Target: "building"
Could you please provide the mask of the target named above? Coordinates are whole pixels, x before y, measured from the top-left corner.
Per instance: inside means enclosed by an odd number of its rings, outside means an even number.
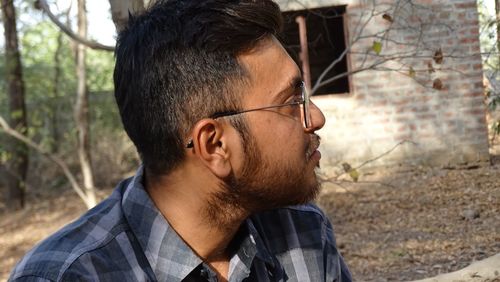
[[[309,69],[302,70],[311,80],[310,87],[316,96],[312,99],[325,112],[327,123],[321,132],[322,144],[323,166],[336,167],[345,162],[355,167],[368,160],[374,159],[394,148],[392,152],[369,164],[376,166],[412,165],[431,166],[451,166],[476,163],[485,163],[489,161],[487,126],[485,120],[486,108],[484,102],[483,72],[480,53],[478,12],[475,0],[412,0],[342,0],[320,1],[309,0],[293,1],[282,0],[278,3],[285,12],[285,34],[283,40],[293,56],[302,65],[301,54],[308,53]],[[323,87],[317,87],[317,81],[332,62],[336,62],[331,71],[322,77],[323,81],[336,77],[335,82]],[[307,35],[307,52],[300,40],[300,16],[304,19]]]

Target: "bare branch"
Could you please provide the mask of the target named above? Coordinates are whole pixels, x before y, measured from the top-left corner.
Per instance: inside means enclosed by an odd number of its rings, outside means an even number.
[[[409,140],[403,140],[395,145],[394,147],[378,156],[372,159],[366,161],[356,167],[355,169],[358,169],[364,166],[381,158],[389,154],[393,151],[398,147],[406,143],[409,143],[416,146],[417,145],[419,145],[413,141]]]
[[[391,187],[393,188],[393,186],[389,184],[380,182],[372,181],[364,181],[360,182],[360,181],[355,182],[342,180],[338,180],[340,177],[347,174],[347,172],[344,172],[340,174],[332,177],[326,178],[321,178],[321,181],[326,182],[330,182],[336,184],[340,186],[338,182],[343,183],[347,182],[352,183],[365,183],[376,184]],[[408,143],[415,145],[417,145],[418,144],[410,140],[403,140],[387,151],[381,154],[376,157],[366,161],[359,165],[353,168],[356,170],[385,156],[391,153],[397,148],[403,144]]]
[[[84,38],[78,35],[74,32],[67,26],[59,21],[59,20],[51,11],[49,6],[45,0],[36,0],[35,6],[45,12],[54,24],[58,26],[62,31],[72,39],[77,42],[86,46],[92,49],[108,51],[114,51],[116,47],[104,45],[95,41]]]
[[[63,171],[66,177],[69,181],[73,189],[84,202],[88,207],[87,198],[82,189],[79,185],[74,176],[71,172],[68,167],[63,160],[56,156],[49,153],[34,142],[15,130],[10,127],[3,117],[0,116],[0,128],[8,135],[24,143],[52,161],[60,167]]]

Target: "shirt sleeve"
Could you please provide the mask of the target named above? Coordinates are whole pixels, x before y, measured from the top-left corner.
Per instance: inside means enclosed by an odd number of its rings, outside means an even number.
[[[339,252],[339,260],[341,273],[340,278],[341,281],[339,282],[351,282],[352,280],[352,276],[350,272],[350,271],[345,263],[344,258],[343,260],[342,254],[341,256]]]
[[[333,226],[327,216],[318,208],[318,209],[322,215],[324,222],[326,226],[325,230],[326,234],[325,235],[326,241],[325,248],[329,248],[329,246],[333,246],[333,252],[336,253],[335,260],[338,268],[337,268],[340,273],[338,277],[339,282],[352,282],[352,276],[348,267],[339,251],[337,247],[336,242]],[[325,254],[329,250],[324,250]],[[334,281],[338,281],[335,278]]]

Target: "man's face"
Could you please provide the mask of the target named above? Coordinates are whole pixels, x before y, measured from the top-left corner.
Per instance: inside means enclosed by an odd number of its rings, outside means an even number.
[[[324,125],[324,116],[315,105],[311,103],[311,110],[312,128],[306,130],[301,119],[301,108],[297,105],[245,113],[244,117],[246,128],[243,140],[242,164],[239,170],[234,173],[226,183],[231,197],[248,211],[255,211],[289,205],[306,203],[314,198],[317,194],[319,186],[314,169],[319,165],[320,153],[316,150],[319,145],[319,137],[313,133]],[[249,109],[281,104],[291,102],[301,94],[301,80],[300,71],[295,63],[288,55],[279,42],[274,38],[263,41],[260,46],[251,52],[240,56],[240,61],[247,69],[250,74],[250,83],[243,99],[243,109]]]

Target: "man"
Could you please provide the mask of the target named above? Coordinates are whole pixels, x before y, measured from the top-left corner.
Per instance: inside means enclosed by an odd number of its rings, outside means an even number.
[[[128,28],[119,35],[116,52],[115,93],[124,127],[142,157],[143,165],[134,177],[123,181],[110,197],[75,222],[64,228],[37,246],[18,263],[10,278],[14,281],[253,281],[351,281],[351,276],[336,248],[332,228],[327,218],[316,206],[307,203],[317,195],[319,185],[314,171],[320,161],[319,138],[315,133],[325,122],[323,114],[309,99],[302,83],[299,69],[276,38],[281,27],[280,7],[268,0],[185,0],[167,0],[158,2],[144,14],[130,20]]]

